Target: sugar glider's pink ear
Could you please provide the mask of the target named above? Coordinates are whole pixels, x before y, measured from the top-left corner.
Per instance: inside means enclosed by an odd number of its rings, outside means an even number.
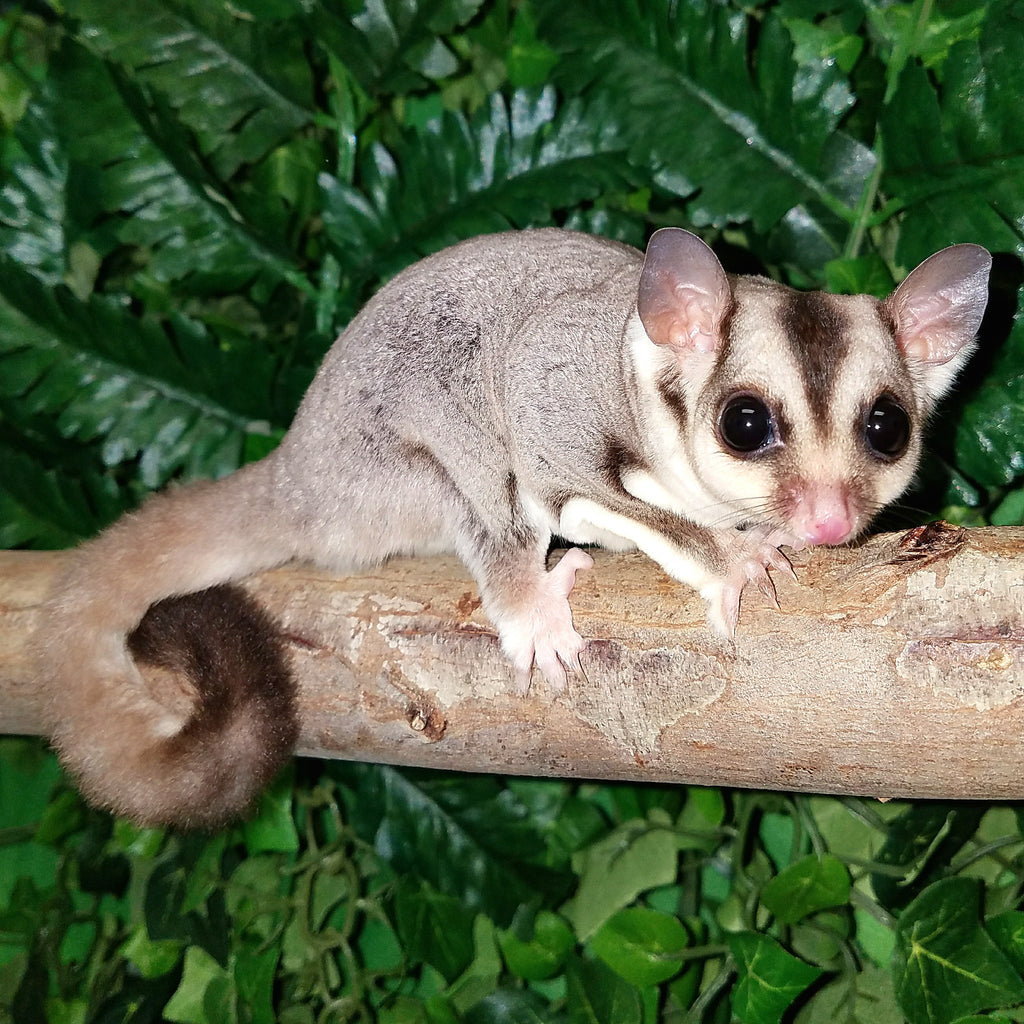
[[[945,248],[929,257],[911,272],[885,303],[896,326],[896,341],[910,361],[926,364],[944,364],[955,358],[973,339],[981,324],[988,298],[988,281],[992,260],[988,250],[976,244],[960,244]]]
[[[679,228],[663,228],[653,234],[648,245],[638,291],[637,307],[644,329],[653,342],[680,350],[713,351],[720,344],[719,329],[731,302],[731,295],[726,275],[713,251],[696,235]]]

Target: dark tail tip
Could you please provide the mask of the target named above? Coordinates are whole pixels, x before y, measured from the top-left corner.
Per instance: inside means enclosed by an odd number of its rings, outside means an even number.
[[[216,828],[240,816],[292,755],[299,733],[296,703],[296,685],[286,660],[281,632],[271,618],[240,586],[220,585],[203,591],[163,600],[151,606],[126,643],[135,662],[168,671],[194,690],[195,710],[182,730],[163,745],[153,769],[187,781],[180,794],[180,809],[165,811],[158,816],[167,823],[194,828]]]

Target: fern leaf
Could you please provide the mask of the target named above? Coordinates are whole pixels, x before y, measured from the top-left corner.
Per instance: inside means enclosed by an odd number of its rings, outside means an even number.
[[[301,283],[301,275],[285,245],[264,235],[260,218],[241,216],[227,187],[193,150],[188,131],[162,97],[112,65],[108,66],[75,44],[66,43],[51,64],[52,112],[71,165],[79,220],[93,224],[90,236],[104,255],[118,245],[132,247],[135,258],[156,281],[189,281],[193,290],[240,287],[260,274]]]
[[[604,116],[602,105],[571,102],[559,110],[552,87],[539,92],[518,91],[509,103],[498,93],[471,118],[449,111],[419,132],[409,132],[392,152],[379,143],[370,150],[359,169],[360,189],[322,173],[324,227],[333,251],[348,279],[354,302],[363,284],[391,275],[416,258],[472,235],[554,222],[555,213],[593,199],[607,190],[628,186],[624,142],[613,119]]]
[[[6,443],[8,439],[0,436],[0,548],[54,549],[70,546],[93,534],[112,521],[127,508],[125,494],[112,477],[89,469],[45,466],[32,454]]]
[[[121,68],[141,86],[164,97],[180,119],[198,138],[201,151],[219,177],[229,178],[242,164],[257,161],[279,142],[312,121],[313,79],[303,45],[301,11],[296,5],[290,17],[274,16],[281,8],[246,16],[228,6],[196,0],[170,3],[159,0],[121,0],[115,18],[105,0],[68,0],[63,9],[77,21],[77,37],[98,55]]]
[[[762,235],[808,204],[842,226],[855,220],[855,206],[874,163],[869,152],[849,139],[837,139],[839,123],[854,101],[839,65],[816,57],[798,66],[793,59],[790,37],[776,16],[768,12],[754,34],[746,13],[710,0],[662,1],[641,5],[631,0],[596,0],[585,5],[566,5],[550,0],[536,0],[543,37],[564,56],[555,71],[558,81],[575,90],[589,88],[603,94],[632,138],[631,158],[638,167],[652,168],[655,183],[681,198],[690,198],[689,215],[698,226],[748,222]]]
[[[95,295],[83,303],[64,286],[49,287],[5,256],[0,257],[0,394],[28,414],[53,416],[62,437],[101,442],[104,462],[108,467],[139,458],[142,480],[147,487],[157,487],[178,471],[187,476],[220,476],[239,465],[246,431],[268,432],[258,419],[268,403],[257,398],[270,389],[252,386],[261,367],[222,350],[202,327],[179,314],[162,324],[134,317],[115,299]]]
[[[326,49],[337,57],[365,91],[372,95],[413,92],[455,70],[458,60],[443,38],[472,19],[483,4],[483,0],[367,0],[360,10],[352,12],[352,4],[334,1],[317,4],[311,16],[317,38]]]

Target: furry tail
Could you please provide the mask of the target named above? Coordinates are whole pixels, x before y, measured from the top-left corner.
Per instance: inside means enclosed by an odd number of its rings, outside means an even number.
[[[287,560],[295,554],[293,529],[276,515],[267,463],[259,463],[218,482],[193,485],[159,495],[76,552],[48,602],[34,643],[42,681],[50,690],[51,741],[89,800],[142,823],[214,828],[240,815],[290,754],[298,734],[294,687],[277,627],[242,589],[219,585]]]

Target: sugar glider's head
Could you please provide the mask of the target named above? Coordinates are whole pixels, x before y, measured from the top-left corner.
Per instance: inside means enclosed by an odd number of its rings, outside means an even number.
[[[658,388],[681,425],[681,449],[708,497],[706,522],[769,522],[805,543],[841,544],[861,533],[878,510],[898,497],[911,482],[920,458],[922,424],[970,354],[986,305],[991,255],[979,246],[967,244],[946,248],[917,267],[888,299],[800,292],[759,277],[728,278],[711,250],[698,237],[679,229],[663,229],[651,237],[639,288],[637,313],[662,362]]]

